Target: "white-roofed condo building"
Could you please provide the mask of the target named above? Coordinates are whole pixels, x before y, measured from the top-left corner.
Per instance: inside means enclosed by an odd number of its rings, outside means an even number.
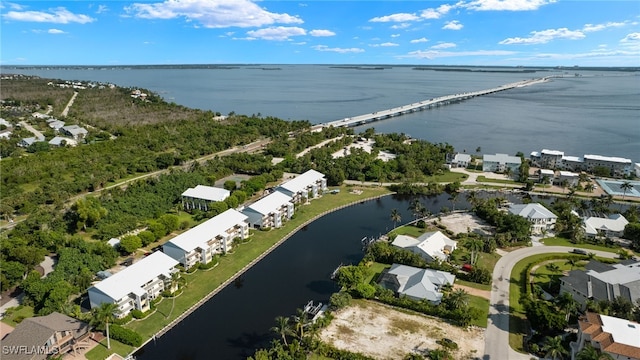
[[[327,188],[327,183],[325,175],[315,170],[311,169],[293,179],[285,182],[276,188],[276,190],[285,194],[292,198],[294,203],[304,201],[310,198],[315,198],[322,195],[322,194]]]
[[[537,203],[531,203],[529,204],[514,204],[509,207],[509,212],[516,215],[526,218],[531,224],[531,230],[532,234],[540,234],[546,231],[552,230],[554,227],[556,222],[557,216],[541,204]]]
[[[457,246],[457,242],[449,238],[439,231],[427,232],[416,238],[406,235],[397,235],[391,245],[411,251],[419,255],[428,262],[432,262],[436,260],[442,261],[446,261],[449,255]]]
[[[163,246],[163,252],[167,255],[178,261],[187,269],[199,263],[206,264],[213,260],[214,255],[228,252],[231,248],[233,243],[236,238],[244,239],[249,236],[249,226],[246,221],[248,217],[234,209],[230,209],[175,237],[167,242]]]
[[[544,149],[540,152],[532,152],[530,156],[531,162],[533,166],[550,169],[593,172],[596,167],[606,168],[610,170],[611,175],[618,176],[622,175],[627,176],[633,172],[634,168],[633,162],[629,159],[625,158],[586,154],[582,157],[572,156],[565,155],[562,151]]]
[[[171,277],[174,272],[178,271],[175,267],[179,262],[162,252],[155,252],[121,271],[103,280],[89,288],[88,292],[91,308],[98,307],[103,303],[114,303],[117,307],[115,315],[122,318],[135,309],[145,312],[150,310],[151,300],[155,299],[166,289],[170,289],[171,283]]]
[[[230,191],[222,188],[220,188],[202,185],[198,185],[194,188],[190,188],[182,193],[182,201],[185,211],[197,209],[203,211],[208,211],[208,207],[210,203],[215,202],[223,201],[230,196]]]
[[[520,157],[507,155],[508,154],[494,154],[496,155],[485,154],[483,157],[483,172],[505,172],[508,167],[513,174],[517,174],[519,170],[522,161]]]
[[[426,300],[434,304],[438,304],[441,302],[443,295],[440,289],[445,285],[449,284],[453,285],[456,276],[447,272],[429,269],[425,269],[397,264],[393,264],[391,268],[383,273],[380,278],[379,282],[382,287],[393,291],[400,296],[406,296],[415,300]]]
[[[278,228],[282,226],[283,222],[291,218],[294,213],[294,205],[292,201],[292,197],[278,191],[277,191],[245,207],[241,212],[248,217],[247,221],[251,227],[260,228]]]

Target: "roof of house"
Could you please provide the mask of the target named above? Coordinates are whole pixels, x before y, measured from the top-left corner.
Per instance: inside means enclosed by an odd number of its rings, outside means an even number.
[[[569,177],[577,177],[580,175],[578,174],[573,172],[567,171],[560,171],[560,176]]]
[[[558,217],[541,204],[537,203],[530,203],[528,204],[514,204],[510,205],[509,209],[510,213],[524,217],[528,219],[554,219]]]
[[[429,269],[424,269],[398,264],[393,264],[391,268],[386,272],[381,281],[394,290],[401,294],[416,298],[426,299],[433,302],[439,302],[442,297],[442,293],[438,290],[442,285],[454,283],[455,275],[446,272]]]
[[[587,312],[586,315],[579,320],[579,327],[582,332],[591,335],[591,339],[600,343],[601,350],[605,352],[621,355],[630,358],[640,358],[640,324],[624,319]]]
[[[63,141],[65,141],[66,144],[73,145],[77,144],[77,142],[73,139],[66,138],[64,137],[56,136],[48,142],[51,145],[57,146],[61,146]]]
[[[583,158],[576,156],[563,156],[562,160],[564,161],[579,162],[583,162]]]
[[[521,162],[521,158],[516,156],[511,156],[507,154],[497,154],[493,155],[489,154],[485,154],[484,156],[483,154],[483,161],[489,162],[508,163],[515,163],[520,164]]]
[[[598,232],[598,230],[605,231],[621,232],[624,231],[625,226],[629,223],[623,215],[619,214],[613,214],[608,218],[594,217],[590,217],[584,220],[584,226],[586,234],[591,234],[596,235]]]
[[[45,140],[43,139],[42,139],[34,137],[27,137],[29,138],[24,138],[20,141],[23,143],[27,145],[27,146],[32,144],[36,142],[40,142]]]
[[[194,188],[190,188],[183,192],[182,196],[201,199],[209,201],[222,201],[230,196],[230,191],[226,189],[214,187],[203,185],[198,185]]]
[[[393,240],[392,245],[402,248],[407,248],[417,246],[420,242],[419,240],[411,236],[405,235],[397,235],[395,239]]]
[[[102,292],[114,300],[119,300],[128,294],[140,290],[143,285],[160,275],[164,275],[170,278],[170,270],[178,264],[178,262],[164,253],[158,251],[144,258],[130,266],[106,279],[99,282],[92,287]]]
[[[548,169],[540,169],[540,174],[543,175],[554,176],[555,174],[556,173],[552,170]]]
[[[28,348],[44,346],[51,336],[60,331],[73,331],[76,337],[89,331],[89,325],[86,323],[57,312],[54,312],[45,316],[26,318],[9,334],[2,341],[3,347],[8,346],[27,346]],[[34,351],[30,352],[12,353],[7,354],[3,352],[2,359],[10,360],[27,359],[33,360],[46,359],[48,354],[38,354]]]
[[[640,286],[640,261],[629,264],[613,264],[610,269],[603,271],[587,270],[587,274],[609,284],[628,284],[638,282],[638,286]],[[640,288],[636,290],[640,292]]]
[[[459,162],[470,162],[471,160],[471,155],[467,154],[465,154],[457,153],[454,157],[454,161]]]
[[[207,242],[219,235],[225,233],[228,229],[246,221],[247,216],[233,209],[230,209],[222,213],[187,231],[179,235],[167,242],[187,252],[190,252],[197,248],[207,248]]]
[[[86,129],[77,125],[67,125],[69,126],[64,126],[60,129],[74,135],[83,134],[87,134],[88,132]]]
[[[618,157],[612,157],[597,155],[589,155],[585,154],[584,157],[585,160],[604,161],[609,162],[613,162],[631,164],[632,162],[630,159]]]
[[[325,177],[325,175],[315,170],[311,169],[304,173],[280,185],[280,187],[286,190],[290,191],[294,193],[305,190],[306,187],[312,184]]]
[[[426,254],[433,259],[446,260],[447,255],[444,251],[446,246],[453,248],[451,250],[455,249],[457,242],[449,238],[439,231],[423,233],[418,239],[405,235],[398,235],[391,244],[403,248],[413,248],[421,252]]]
[[[51,121],[47,120],[48,126],[54,129],[58,129],[65,126],[65,123],[66,122],[55,119],[49,119],[53,121]]]
[[[285,194],[276,191],[252,204],[248,205],[245,209],[250,209],[262,215],[266,215],[278,209],[285,204],[290,202],[292,199],[291,197]]]
[[[614,291],[618,291],[619,287],[623,286],[627,288],[629,292],[630,300],[634,301],[640,297],[640,261],[629,260],[618,264],[612,265],[601,263],[597,261],[590,261],[585,267],[585,271],[579,270],[570,271],[568,276],[561,277],[561,281],[588,297],[592,297],[598,300],[609,299],[612,285]],[[592,281],[594,279],[600,280],[600,282]]]
[[[544,149],[540,152],[545,155],[560,156],[564,156],[564,152],[556,150],[555,150]]]

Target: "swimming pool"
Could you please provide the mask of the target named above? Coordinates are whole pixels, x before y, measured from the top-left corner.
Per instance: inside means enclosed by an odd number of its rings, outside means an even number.
[[[627,181],[632,185],[632,189],[627,190],[626,193],[621,189],[621,185],[626,181],[618,180],[607,180],[599,179],[595,181],[597,181],[605,192],[611,195],[627,196],[634,197],[640,197],[640,181]]]

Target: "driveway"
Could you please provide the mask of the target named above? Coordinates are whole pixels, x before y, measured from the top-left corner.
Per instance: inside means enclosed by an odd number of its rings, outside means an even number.
[[[529,360],[531,355],[518,353],[509,346],[509,289],[511,272],[516,263],[530,256],[547,253],[567,253],[573,249],[573,247],[554,246],[537,246],[517,250],[507,253],[499,260],[494,268],[489,313],[489,319],[485,337],[485,348],[483,360],[502,360],[506,359],[523,360]],[[592,250],[592,252],[601,257],[614,258],[617,254],[608,252]]]

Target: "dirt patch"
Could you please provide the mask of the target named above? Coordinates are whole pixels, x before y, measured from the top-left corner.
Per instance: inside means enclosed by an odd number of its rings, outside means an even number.
[[[484,329],[474,328],[465,329],[450,324],[438,319],[418,314],[406,313],[378,303],[367,301],[356,301],[353,305],[341,310],[334,314],[334,318],[329,326],[319,334],[322,340],[338,348],[361,353],[379,359],[402,359],[406,354],[413,353],[425,354],[429,350],[440,348],[436,341],[446,337],[458,343],[459,349],[453,353],[455,359],[465,359],[480,356],[484,347]]]
[[[473,214],[464,212],[465,213],[453,213],[445,216],[441,216],[440,222],[456,235],[460,233],[466,233],[469,231],[485,235],[492,233],[493,231],[492,227],[481,219]]]

